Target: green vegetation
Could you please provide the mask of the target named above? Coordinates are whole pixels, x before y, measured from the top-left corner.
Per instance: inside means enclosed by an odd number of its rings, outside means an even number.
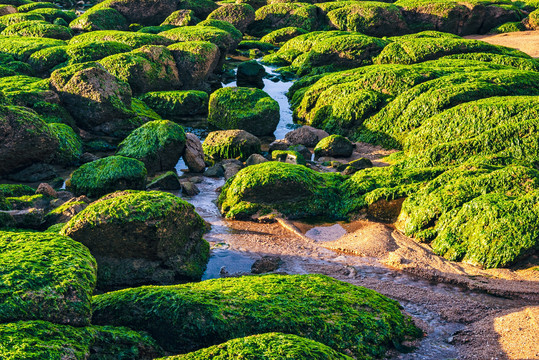
[[[346,138],[340,135],[335,135],[335,134],[324,138],[319,142],[317,144],[314,149],[314,153],[316,157],[326,156],[343,157],[348,157],[352,154],[354,147],[352,143]]]
[[[208,41],[187,41],[183,42],[179,42],[168,47],[174,55],[178,69],[180,78],[185,88],[196,88],[200,86],[201,82],[205,81],[217,66],[220,59],[224,59],[224,55],[220,53],[218,46]]]
[[[57,9],[60,8],[56,5],[52,3],[48,2],[30,2],[30,3],[23,5],[17,7],[17,11],[20,13],[27,12],[37,9],[49,8],[53,9]]]
[[[251,154],[260,153],[261,149],[260,150],[261,145],[260,140],[253,135],[243,130],[224,130],[222,131],[216,131],[209,133],[203,144],[203,148],[206,159],[210,162],[217,162],[224,159],[238,159],[245,161]]]
[[[144,287],[122,290],[95,296],[93,321],[98,324],[104,323],[130,327],[134,329],[148,331],[165,350],[176,352],[190,351],[248,335],[277,331],[299,335],[322,343],[338,351],[349,351],[358,358],[369,359],[382,357],[388,348],[406,339],[419,336],[420,332],[401,312],[397,303],[371,290],[349,284],[321,275],[297,275],[291,276],[269,275],[219,279],[174,286]]]
[[[307,31],[301,28],[297,27],[287,27],[275,30],[261,38],[260,41],[268,43],[275,45],[281,45],[289,40],[298,36],[303,35],[307,33]]]
[[[74,20],[77,16],[74,10],[63,10],[55,8],[47,7],[40,7],[42,8],[37,8],[28,12],[28,14],[35,14],[40,15],[44,17],[45,21],[52,23],[57,19],[61,19],[68,23]]]
[[[18,197],[23,196],[32,195],[35,193],[35,189],[29,186],[20,184],[0,184],[0,196],[7,197]]]
[[[207,20],[218,20],[227,22],[231,24],[236,28],[241,31],[245,31],[248,26],[254,21],[255,17],[255,10],[251,5],[247,4],[243,4],[223,4],[218,8],[208,15]]]
[[[320,26],[322,21],[320,18],[318,8],[313,5],[302,3],[274,3],[262,7],[255,12],[255,21],[248,27],[248,33],[254,36],[264,36],[277,29],[289,27],[297,27],[309,32],[317,30]]]
[[[0,278],[0,322],[9,322],[21,320],[45,320],[57,323],[83,326],[90,324],[91,308],[90,299],[96,280],[96,263],[86,247],[70,238],[51,233],[9,232],[0,232],[0,263],[3,269]]]
[[[5,360],[15,360],[24,358],[30,360],[53,359],[75,359],[80,360],[89,358],[106,359],[111,358],[123,360],[140,359],[144,356],[162,356],[163,352],[151,337],[125,328],[102,326],[75,327],[67,325],[60,325],[42,321],[21,321],[17,322],[0,324],[0,357]]]
[[[38,14],[20,13],[13,13],[15,14],[11,14],[5,15],[0,17],[0,26],[5,27],[7,27],[14,24],[23,22],[36,21],[43,21],[45,20],[43,16]]]
[[[179,10],[172,13],[161,23],[160,27],[165,28],[163,27],[169,26],[169,28],[161,30],[164,31],[169,30],[177,26],[185,26],[195,25],[201,20],[197,18],[192,10]],[[144,27],[143,29],[139,30],[143,32]]]
[[[212,26],[199,26],[200,24],[196,26],[187,26],[175,28],[161,33],[159,35],[168,39],[172,42],[199,41],[208,41],[218,46],[223,55],[233,48],[238,41],[234,40],[233,35],[228,31]]]
[[[54,124],[48,124],[52,131],[58,138],[59,146],[55,155],[55,162],[65,165],[70,165],[77,164],[83,152],[83,145],[79,136],[74,132],[72,128],[64,124],[52,123]]]
[[[162,120],[161,116],[158,114],[152,109],[143,101],[135,98],[132,98],[132,109],[139,117],[144,119],[146,121]]]
[[[169,91],[149,92],[141,96],[140,99],[146,103],[150,107],[162,117],[165,118],[179,121],[183,118],[196,115],[202,115],[206,113],[208,108],[208,96],[206,92],[193,90],[189,90],[185,91]]]
[[[137,160],[121,156],[110,156],[83,165],[73,172],[66,184],[75,194],[80,195],[84,194],[90,197],[98,197],[117,190],[130,189],[144,189],[146,184],[146,176],[147,172],[142,162]]]
[[[352,360],[349,356],[339,353],[332,349],[318,342],[294,335],[278,333],[267,333],[265,334],[255,335],[231,340],[219,345],[216,345],[187,354],[162,358],[162,360],[171,360],[175,359],[192,360],[199,360],[213,358],[219,358],[231,360],[237,360],[247,358],[253,360],[296,359],[327,360]]]
[[[11,55],[14,59],[24,61],[28,59],[35,52],[45,48],[66,45],[64,41],[46,38],[38,38],[15,36],[0,36],[0,52]]]
[[[5,36],[9,36],[13,35],[29,37],[50,38],[64,40],[68,40],[72,38],[73,34],[71,30],[63,26],[51,24],[44,21],[26,21],[13,24],[4,29],[1,34]]]
[[[490,31],[489,33],[494,34],[506,33],[513,32],[524,31],[527,29],[526,28],[522,22],[510,22],[498,26],[491,30]]]
[[[145,45],[162,45],[166,46],[171,44],[173,42],[160,35],[148,34],[135,32],[117,31],[109,30],[111,31],[94,31],[78,35],[71,39],[69,43],[70,45],[90,41],[115,41],[129,46],[134,48],[138,48]]]
[[[243,87],[226,87],[216,91],[210,96],[209,103],[209,107],[208,122],[218,128],[227,130],[238,129],[244,130],[256,136],[272,135],[278,125],[280,117],[279,112],[279,104],[266,93],[262,90]]]
[[[116,30],[118,31],[127,30],[128,25],[128,21],[121,13],[114,9],[110,8],[101,8],[86,11],[85,13],[72,21],[69,25],[71,29],[82,31],[97,31]]]
[[[273,150],[271,154],[272,159],[275,160],[280,161],[280,158],[285,158],[290,155],[294,158],[295,158],[296,163],[300,165],[306,165],[306,162],[304,156],[300,153],[296,151],[292,150]]]
[[[131,46],[115,41],[90,41],[88,42],[81,42],[67,46],[66,49],[66,55],[68,56],[70,64],[81,63],[100,60],[108,56],[128,52],[132,50]]]

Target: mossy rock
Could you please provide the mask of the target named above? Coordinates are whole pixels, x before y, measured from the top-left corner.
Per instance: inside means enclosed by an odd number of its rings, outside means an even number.
[[[243,36],[242,32],[237,29],[234,25],[227,21],[220,20],[214,19],[207,19],[197,24],[197,26],[204,27],[208,27],[217,28],[225,31],[231,34],[232,37],[235,42],[234,47],[242,40]]]
[[[409,32],[408,26],[399,8],[394,5],[381,2],[371,1],[362,1],[330,11],[327,15],[330,25],[339,30],[354,31],[377,37],[401,35]]]
[[[86,247],[67,237],[49,233],[23,232],[0,232],[0,261],[3,270],[0,279],[0,296],[2,300],[0,307],[0,322],[11,322],[21,320],[44,320],[56,323],[83,326],[90,324],[91,308],[90,300],[96,281],[96,265],[95,261]]]
[[[316,172],[302,165],[295,165],[279,162],[268,162],[243,168],[234,178],[226,183],[221,192],[218,203],[222,214],[228,218],[239,219],[252,217],[251,215],[277,212],[289,218],[303,218],[311,216],[323,216],[334,219],[341,219],[346,216],[340,203],[341,199],[338,187],[343,179],[338,173],[324,174]]]
[[[132,189],[136,190],[145,188],[147,172],[142,162],[137,160],[121,156],[110,156],[83,165],[73,172],[68,182],[68,187],[77,195],[86,195],[90,197],[98,197],[117,190]]]
[[[179,42],[168,47],[175,59],[179,74],[180,79],[183,85],[187,89],[199,89],[213,72],[217,67],[221,58],[221,54],[218,46],[208,41],[186,41],[184,42]]]
[[[137,94],[153,91],[160,91],[176,89],[181,85],[175,61],[171,53],[166,47],[162,46],[148,45],[137,49],[129,53],[122,53],[107,57],[99,61],[108,71],[122,81],[129,83],[134,93]]]
[[[235,40],[230,32],[211,26],[200,26],[188,26],[175,28],[161,33],[158,35],[169,39],[174,42],[199,41],[208,41],[218,46],[222,61],[228,52],[234,49],[239,42]]]
[[[16,36],[0,36],[0,52],[10,55],[16,60],[25,61],[35,52],[45,48],[66,45],[65,41],[47,38],[39,38]]]
[[[170,91],[150,92],[143,95],[140,99],[147,104],[161,116],[164,118],[180,121],[183,119],[197,115],[203,115],[207,113],[208,105],[208,94],[202,91],[189,90],[185,91]]]
[[[274,45],[281,45],[286,42],[300,35],[303,35],[307,33],[307,31],[301,28],[297,27],[288,27],[284,28],[278,29],[262,37],[260,41],[273,44]]]
[[[94,31],[78,35],[71,39],[69,43],[70,45],[90,41],[115,41],[136,48],[146,45],[161,45],[166,46],[170,45],[174,42],[160,35],[140,33],[136,32],[120,31],[109,30],[105,31]]]
[[[146,122],[157,120],[162,120],[161,116],[158,114],[152,109],[143,101],[135,98],[133,98],[132,101],[132,108],[138,116],[140,118],[144,119],[145,123]]]
[[[161,23],[160,27],[170,26],[174,27],[179,26],[191,26],[195,25],[201,21],[195,15],[194,11],[190,10],[177,10],[171,14]],[[165,31],[170,29],[164,29],[161,31]]]
[[[19,184],[0,184],[0,196],[7,197],[16,197],[33,195],[35,193],[35,189],[27,185]]]
[[[527,19],[526,24],[527,28],[532,29],[539,29],[539,9],[536,9],[530,13]]]
[[[306,165],[306,161],[304,156],[300,153],[296,151],[292,150],[274,150],[271,154],[272,159],[278,161],[283,162],[300,165]]]
[[[86,245],[98,262],[98,288],[105,289],[153,284],[170,284],[182,281],[197,281],[203,276],[209,256],[209,244],[201,237],[206,229],[205,221],[195,212],[194,207],[178,197],[168,193],[156,191],[125,191],[111,194],[93,203],[72,218],[62,230],[62,233]]]
[[[223,4],[218,8],[208,15],[207,19],[218,20],[225,21],[230,23],[241,32],[244,32],[247,28],[255,19],[255,11],[253,7],[247,4]]]
[[[262,90],[242,87],[226,87],[216,91],[210,96],[208,122],[213,125],[221,129],[228,130],[239,129],[244,130],[256,136],[272,135],[278,125],[280,117],[279,112],[279,104],[266,93]]]
[[[15,14],[10,14],[2,16],[0,16],[0,26],[7,27],[14,24],[23,22],[36,21],[43,21],[45,20],[43,16],[38,14],[18,13],[13,13]]]
[[[72,31],[64,26],[56,25],[43,21],[26,21],[13,24],[4,29],[1,34],[5,36],[18,35],[18,36],[35,37],[50,38],[63,40],[67,40],[71,39],[73,35]]]
[[[284,357],[294,359],[331,360],[351,360],[352,358],[336,351],[325,345],[318,342],[295,335],[278,333],[267,333],[230,340],[225,343],[213,346],[183,355],[173,356],[163,358],[160,360],[172,360],[176,359],[193,360],[197,360],[213,358],[231,359],[239,359],[246,356],[250,359],[255,360],[271,360]]]
[[[17,7],[17,12],[21,13],[25,12],[29,12],[36,9],[50,8],[53,9],[59,9],[59,6],[50,2],[30,2],[30,3],[23,5]]]
[[[255,20],[248,28],[247,33],[254,36],[264,36],[277,29],[288,27],[296,27],[301,28],[307,31],[314,31],[319,29],[322,24],[322,16],[321,12],[316,6],[303,3],[277,3],[264,6],[257,10],[255,14]]]
[[[57,136],[59,145],[54,157],[54,162],[64,165],[73,165],[78,163],[83,152],[83,145],[79,135],[74,132],[72,128],[67,125],[55,123],[53,124],[49,124],[49,127],[56,136]]]
[[[58,140],[56,136],[42,119],[30,110],[25,108],[12,106],[0,106],[0,131],[3,135],[0,144],[0,175],[5,175],[38,162],[46,162],[50,160],[58,146]]]
[[[162,171],[172,170],[178,162],[184,151],[186,138],[185,133],[182,127],[168,120],[158,120],[149,122],[134,131],[124,140],[119,145],[117,155],[133,158],[141,161],[144,163],[149,175]]]
[[[69,60],[67,53],[68,46],[58,46],[46,48],[35,52],[29,57],[28,62],[32,67],[33,70],[38,74],[49,74],[54,71],[56,67],[61,66]]]
[[[176,10],[177,5],[177,1],[169,0],[141,0],[137,1],[127,0],[104,0],[91,8],[86,12],[93,12],[108,8],[116,10],[119,13],[126,19],[128,24],[132,24],[134,23],[148,26],[157,25],[164,21],[166,17]]]
[[[0,78],[0,87],[5,98],[9,104],[20,106],[33,107],[36,103],[49,100],[50,101],[55,101],[56,95],[51,92],[48,80],[29,76],[19,75]]]
[[[163,355],[163,351],[150,336],[136,332],[126,328],[107,326],[74,327],[67,325],[59,325],[44,321],[21,321],[9,323],[0,324],[0,357],[5,360],[26,359],[72,359],[76,360],[91,359],[106,359],[111,358],[125,360],[131,359],[144,360],[150,360]]]
[[[83,14],[69,23],[69,27],[73,30],[78,31],[85,31],[89,32],[96,31],[112,30],[123,31],[127,30],[128,26],[128,21],[121,13],[114,9],[110,8],[101,8],[99,9],[91,10],[87,11]]]
[[[521,22],[510,22],[498,26],[488,32],[491,34],[497,34],[515,32],[524,31],[526,30],[526,26]]]
[[[324,344],[337,351],[348,351],[355,356],[367,359],[383,356],[387,349],[404,340],[418,336],[420,332],[407,317],[402,314],[397,303],[371,290],[339,281],[322,275],[268,275],[210,280],[199,283],[162,287],[145,287],[109,293],[94,298],[94,322],[98,324],[105,323],[130,327],[134,329],[148,331],[166,351],[185,352],[221,343],[238,337],[276,331],[299,335]],[[136,315],[132,312],[138,308]]]
[[[181,10],[192,10],[195,14],[195,16],[201,19],[206,19],[210,13],[220,6],[214,2],[210,0],[180,0],[177,8]]]
[[[132,51],[132,47],[122,43],[114,41],[91,41],[87,42],[83,42],[70,45],[66,47],[66,55],[68,56],[70,65],[71,64],[81,63],[100,60],[109,56]]]
[[[243,130],[224,130],[222,131],[216,131],[209,133],[203,144],[204,153],[207,159],[212,162],[217,162],[226,159],[238,159],[244,161],[251,155],[255,153],[260,153],[260,148],[261,144],[259,139],[253,135]]]
[[[352,142],[346,138],[340,135],[331,135],[321,140],[314,148],[314,153],[316,157],[328,156],[335,157],[347,157],[351,156],[354,149],[354,146]]]
[[[502,54],[484,53],[466,53],[464,54],[457,54],[446,56],[440,59],[464,59],[480,61],[485,62],[490,62],[501,65],[510,66],[520,70],[527,70],[539,72],[539,61],[529,58],[518,57],[507,55]]]

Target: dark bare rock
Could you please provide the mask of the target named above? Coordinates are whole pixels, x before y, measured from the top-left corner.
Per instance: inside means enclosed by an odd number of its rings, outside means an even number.
[[[31,182],[29,183],[55,179],[58,175],[54,167],[48,164],[42,163],[35,163],[19,171],[8,176],[10,180],[21,182]]]
[[[203,173],[206,166],[204,159],[204,153],[202,145],[199,138],[194,134],[190,133],[186,133],[185,152],[184,150],[183,158],[190,171],[194,173]]]
[[[260,259],[256,260],[253,264],[250,271],[254,274],[261,274],[276,271],[281,265],[283,263],[281,258],[276,256],[265,256]]]
[[[285,135],[285,139],[292,145],[303,145],[307,147],[314,147],[321,140],[330,135],[323,130],[317,129],[313,127],[309,126],[303,126],[299,128],[290,132]]]

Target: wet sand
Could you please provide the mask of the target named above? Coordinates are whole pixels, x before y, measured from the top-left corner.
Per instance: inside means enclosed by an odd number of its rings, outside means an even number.
[[[475,35],[465,36],[464,38],[484,41],[492,44],[505,46],[517,49],[522,51],[534,58],[539,58],[539,30],[534,31],[526,31],[509,33],[492,35]]]

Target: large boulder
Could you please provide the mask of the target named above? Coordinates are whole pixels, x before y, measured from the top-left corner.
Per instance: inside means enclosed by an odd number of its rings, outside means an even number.
[[[145,25],[158,25],[166,19],[170,14],[176,10],[177,2],[178,1],[170,0],[106,0],[91,8],[89,11],[93,11],[96,9],[111,8],[119,12],[124,17],[127,19],[128,23],[135,23]]]
[[[242,87],[226,87],[216,91],[210,96],[208,122],[216,127],[227,130],[236,129],[244,130],[256,136],[261,136],[272,135],[280,121],[279,104],[266,93],[262,90]]]
[[[66,184],[71,191],[77,195],[86,195],[90,197],[99,197],[116,190],[122,190],[129,189],[140,190],[145,188],[147,172],[143,163],[138,160],[121,156],[109,156],[83,165],[72,173]]]
[[[150,360],[163,355],[163,351],[150,336],[124,328],[105,326],[98,326],[76,327],[65,325],[59,325],[44,321],[20,321],[9,323],[0,324],[0,358],[7,359],[96,359],[145,360]]]
[[[209,258],[209,245],[202,237],[206,227],[204,220],[195,212],[194,207],[178,197],[168,193],[153,191],[145,192],[127,191],[112,194],[94,202],[68,222],[61,232],[86,245],[98,262],[98,288],[106,288],[130,287],[146,284],[169,284],[184,281],[200,280]]]
[[[277,29],[288,27],[298,27],[310,32],[316,30],[321,26],[323,17],[322,13],[319,8],[313,5],[304,3],[274,3],[262,7],[255,12],[255,20],[248,28],[247,33],[254,36],[264,36]]]
[[[68,24],[72,30],[79,31],[89,31],[116,30],[128,30],[128,21],[121,13],[114,9],[105,7],[106,8],[90,9]]]
[[[19,232],[0,232],[0,266],[2,270],[0,277],[0,323],[13,322],[21,320],[44,320],[56,323],[77,326],[85,326],[90,323],[91,311],[91,297],[96,281],[96,265],[95,261],[86,247],[67,237],[49,233]]]
[[[352,358],[336,351],[321,343],[295,335],[278,333],[267,333],[230,340],[222,344],[216,345],[183,355],[167,357],[162,360],[172,360],[176,359],[191,360],[202,360],[217,357],[223,357],[228,360],[230,353],[237,355],[244,354],[249,354],[250,360],[270,360],[278,358],[284,355],[298,359],[323,360],[352,360]]]
[[[340,135],[331,135],[326,137],[319,142],[314,149],[314,153],[316,157],[321,157],[325,156],[334,157],[348,157],[352,155],[354,148],[354,146],[352,142],[346,138]]]
[[[86,63],[73,65],[54,71],[51,76],[51,85],[58,93],[62,102],[76,121],[78,126],[85,130],[111,135],[118,135],[129,131],[137,127],[136,115],[131,109],[131,90],[128,84],[119,80],[113,75],[106,71],[104,67],[95,63]]]
[[[150,176],[157,172],[171,170],[175,167],[184,151],[186,141],[186,137],[183,128],[175,123],[168,120],[156,120],[145,124],[131,133],[128,137],[119,144],[117,155],[133,158],[143,162]]]
[[[110,30],[108,31],[94,31],[80,34],[71,39],[69,43],[71,45],[84,42],[93,41],[114,41],[136,48],[146,45],[162,45],[167,46],[172,44],[173,42],[159,35],[136,32],[124,31],[116,31]]]
[[[200,89],[204,83],[217,67],[221,54],[218,46],[208,41],[186,41],[179,42],[168,47],[174,57],[179,73],[179,77],[185,89]]]
[[[313,127],[306,125],[308,126],[303,126],[286,134],[285,139],[292,145],[303,145],[307,147],[313,147],[317,144],[324,138],[329,136],[329,134],[323,130],[317,129]]]
[[[206,92],[195,90],[187,90],[185,91],[168,91],[150,92],[143,95],[140,99],[150,107],[163,118],[174,120],[179,122],[186,118],[206,114],[208,106],[208,95]]]
[[[59,144],[58,139],[55,134],[39,116],[25,108],[9,106],[0,106],[0,176],[8,174],[37,162],[48,162],[52,157]]]
[[[129,83],[133,92],[138,94],[153,91],[171,90],[179,88],[181,84],[175,61],[170,51],[165,46],[147,45],[128,53],[123,53],[110,56],[99,61],[100,64],[104,66],[107,71],[114,75],[120,80]]]
[[[186,133],[186,142],[185,151],[183,155],[183,158],[190,171],[196,173],[203,173],[206,166],[204,159],[204,153],[202,145],[199,138],[194,134],[190,133]]]
[[[21,36],[58,39],[63,40],[68,40],[72,38],[73,32],[68,28],[64,26],[51,24],[45,21],[38,20],[40,21],[27,21],[13,24],[4,29],[1,34],[5,36],[16,35]]]
[[[243,33],[247,28],[255,19],[255,11],[253,7],[247,4],[230,4],[223,4],[218,8],[208,15],[207,19],[212,19],[226,21],[230,23],[235,27]]]
[[[401,313],[398,303],[368,289],[343,282],[321,275],[268,275],[218,279],[181,285],[161,287],[142,287],[107,293],[94,298],[94,323],[128,327],[149,332],[164,349],[171,352],[182,353],[221,343],[238,337],[276,331],[290,333],[321,342],[337,351],[348,352],[358,358],[382,357],[388,348],[421,334],[408,317]]]
[[[226,130],[222,131],[216,131],[209,133],[203,144],[204,153],[209,162],[217,162],[226,159],[239,159],[244,161],[251,155],[255,153],[260,153],[261,142],[257,137],[243,130]]]

